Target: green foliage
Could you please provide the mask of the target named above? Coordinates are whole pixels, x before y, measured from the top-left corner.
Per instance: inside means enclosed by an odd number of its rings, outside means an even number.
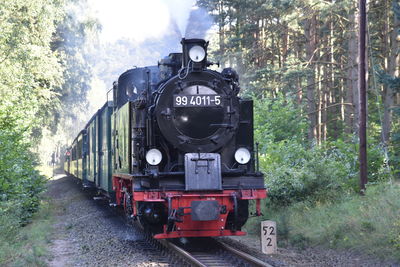
[[[337,147],[319,147],[315,146],[310,149],[305,139],[305,134],[307,127],[306,120],[301,114],[301,108],[295,106],[292,101],[287,101],[282,97],[273,99],[268,98],[255,100],[255,138],[260,144],[260,167],[264,174],[269,198],[274,205],[286,205],[309,198],[317,199],[324,198],[328,195],[334,195],[337,190],[352,188],[352,180],[356,176],[353,151],[342,151]],[[342,144],[336,143],[343,148],[348,148]]]
[[[296,142],[290,141],[282,141],[270,145],[267,151],[260,158],[260,165],[265,175],[265,179],[268,190],[268,195],[272,204],[282,206],[307,199],[320,200],[328,199],[334,197],[340,192],[347,190],[353,187],[356,174],[349,158],[342,152],[338,149],[331,149],[329,150],[316,146],[310,149]]]
[[[375,184],[389,180],[391,173],[386,163],[385,158],[384,152],[381,146],[376,144],[372,137],[367,137],[367,146],[368,184]],[[358,179],[359,161],[358,157],[359,149],[358,140],[354,135],[351,143],[340,140],[332,141],[325,144],[325,148],[335,149],[339,151],[345,155],[346,160],[355,173],[354,172],[355,181],[353,182],[355,191],[358,191]]]
[[[341,140],[327,143],[323,146],[316,146],[309,148],[295,141],[288,140],[269,144],[267,150],[260,157],[260,166],[265,175],[266,184],[272,204],[276,206],[282,206],[301,201],[308,200],[313,202],[318,201],[325,201],[334,199],[344,193],[353,193],[358,192],[359,185],[358,168],[358,145],[352,145]],[[382,149],[371,144],[367,149],[368,157],[368,169],[369,185],[387,180],[390,174],[385,163]]]
[[[0,215],[5,216],[10,213],[10,206],[16,210],[13,214],[17,225],[26,224],[37,209],[40,201],[40,194],[44,189],[45,179],[36,170],[38,155],[33,153],[34,150],[38,151],[38,145],[44,134],[48,136],[51,129],[54,133],[60,120],[60,110],[73,112],[75,107],[81,105],[85,96],[90,80],[90,70],[85,64],[82,49],[88,31],[97,26],[96,22],[88,20],[83,22],[72,16],[73,12],[68,11],[76,1],[30,0],[4,0],[0,6],[0,96],[2,100],[0,104]]]
[[[276,99],[269,98],[259,99],[255,99],[255,113],[254,117],[255,131],[255,138],[260,144],[260,151],[263,152],[267,150],[269,145],[278,142],[285,140],[290,140],[300,142],[304,139],[305,132],[307,128],[307,123],[305,119],[301,114],[301,109],[295,106],[292,101],[288,101],[281,97]]]
[[[0,95],[1,99],[0,106],[0,217],[14,217],[12,228],[27,223],[39,206],[39,195],[44,189],[44,179],[35,169],[37,157],[31,152],[41,136],[42,130],[48,123],[48,108],[57,103],[58,99],[54,89],[62,83],[62,68],[59,62],[59,55],[52,50],[50,44],[58,22],[62,15],[61,2],[46,0],[4,0],[0,6]],[[7,229],[0,229],[7,232],[8,226],[4,224]]]
[[[44,189],[44,185],[45,181],[44,177],[39,174],[34,165],[35,159],[34,155],[29,151],[30,146],[21,140],[21,133],[2,128],[0,131],[0,204],[5,205],[4,207],[0,207],[0,214],[8,211],[8,207],[12,202],[12,207],[19,211],[20,223],[26,224],[32,215],[37,210],[40,200],[39,195]]]
[[[260,166],[265,176],[265,181],[268,191],[268,195],[272,205],[277,206],[284,206],[304,200],[314,201],[324,201],[336,198],[340,194],[344,192],[358,192],[358,142],[356,138],[351,138],[346,142],[340,139],[328,142],[318,146],[308,143],[305,136],[307,127],[306,120],[302,115],[301,108],[293,104],[293,101],[288,101],[283,97],[271,99],[269,98],[255,99],[255,139],[260,145]],[[375,145],[371,138],[368,143],[368,166],[369,182],[374,183],[385,180],[390,175],[385,163],[381,147]]]
[[[54,87],[59,85],[61,81],[61,69],[57,55],[51,50],[50,45],[56,22],[61,15],[59,5],[56,1],[45,1],[33,0],[29,1],[17,0],[5,0],[0,7],[0,26],[0,60],[1,64],[0,73],[0,95],[2,99],[0,106],[0,124],[5,120],[16,122],[15,126],[19,129],[24,129],[24,137],[33,137],[39,140],[43,124],[46,115],[45,111],[56,100],[55,96]]]

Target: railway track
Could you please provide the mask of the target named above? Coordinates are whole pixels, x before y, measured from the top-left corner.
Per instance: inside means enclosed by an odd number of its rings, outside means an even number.
[[[255,266],[272,267],[272,265],[264,262],[259,259],[217,240],[212,238],[205,238],[203,239],[195,239],[190,242],[190,244],[177,244],[173,242],[165,240],[158,240],[158,242],[181,257],[192,266],[207,267],[220,267],[243,266]]]

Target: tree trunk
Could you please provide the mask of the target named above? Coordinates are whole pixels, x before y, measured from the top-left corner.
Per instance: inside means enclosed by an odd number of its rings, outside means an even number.
[[[309,72],[307,76],[307,96],[309,125],[308,134],[308,141],[313,142],[317,136],[316,127],[316,111],[315,90],[316,86],[315,77],[316,68],[314,63],[316,50],[316,15],[313,15],[311,19],[306,19],[304,25],[304,29],[306,40],[306,56],[308,63],[309,68]]]
[[[297,104],[301,107],[302,107],[303,97],[302,79],[302,77],[299,76],[297,79],[297,91],[296,95],[297,99]],[[303,51],[303,48],[300,42],[297,42],[297,47],[296,56],[297,58],[301,58],[301,55]],[[297,39],[301,38],[300,37],[296,35],[295,38]],[[303,107],[302,110],[303,112]]]
[[[347,74],[348,78],[346,83],[347,85],[347,89],[345,98],[347,103],[353,103],[353,106],[345,105],[345,132],[349,134],[354,133],[358,133],[358,120],[359,116],[358,105],[358,97],[359,93],[358,90],[358,61],[357,34],[358,24],[356,21],[357,13],[354,8],[354,11],[349,14],[349,28],[348,51],[348,69]]]
[[[225,51],[225,40],[224,31],[225,23],[224,8],[223,1],[220,1],[219,5],[218,3],[219,24],[218,22],[219,30],[219,45],[220,55],[224,55]]]
[[[394,92],[390,86],[385,86],[384,94],[383,98],[384,104],[384,112],[382,126],[382,141],[384,144],[388,144],[390,136],[391,125],[392,117],[391,107],[393,106],[394,100]],[[390,55],[388,61],[388,74],[393,77],[395,77],[397,73],[398,59],[398,55],[399,45],[397,40],[399,27],[400,25],[399,21],[394,14],[394,22],[392,31],[390,34]]]

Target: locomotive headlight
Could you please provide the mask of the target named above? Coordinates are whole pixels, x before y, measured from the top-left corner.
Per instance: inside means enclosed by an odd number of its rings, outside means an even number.
[[[250,161],[251,155],[249,150],[245,148],[242,147],[242,148],[237,149],[235,153],[235,160],[240,164],[246,164]]]
[[[193,46],[189,51],[189,56],[192,61],[197,62],[201,62],[205,57],[206,53],[203,47],[196,45],[197,46]]]
[[[150,149],[146,154],[146,159],[147,163],[154,166],[159,164],[161,162],[162,158],[162,153],[157,149]]]

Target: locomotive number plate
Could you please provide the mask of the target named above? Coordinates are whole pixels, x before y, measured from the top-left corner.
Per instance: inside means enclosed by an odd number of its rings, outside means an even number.
[[[195,95],[174,95],[174,107],[216,107],[221,106],[222,102],[222,96],[220,95],[203,95],[197,94]]]

